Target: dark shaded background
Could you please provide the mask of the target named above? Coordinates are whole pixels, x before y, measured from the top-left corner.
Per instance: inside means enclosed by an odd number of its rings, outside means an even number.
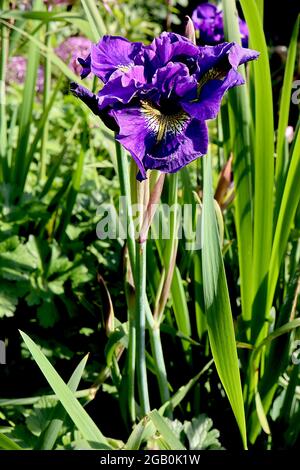
[[[279,106],[285,65],[287,53],[287,48],[291,38],[293,28],[300,10],[300,0],[286,0],[282,1],[274,0],[265,0],[264,5],[264,30],[267,43],[269,47],[271,75],[273,90],[274,116],[275,127],[277,127]],[[289,125],[296,127],[299,115],[299,107],[292,104],[290,110]],[[191,16],[194,9],[199,5],[208,2],[199,0],[190,0],[189,5],[186,9],[182,9],[182,14]],[[300,78],[300,60],[298,56],[298,64],[295,68],[295,72],[294,81]],[[239,14],[243,19],[242,10],[238,4]],[[181,25],[181,29],[176,31],[183,33]],[[218,3],[221,5],[221,1]]]
[[[264,25],[267,40],[270,45],[288,45],[290,39],[293,26],[300,11],[300,2],[297,0],[286,0],[282,1],[274,0],[265,0]],[[201,3],[207,3],[206,1],[196,0],[190,0],[188,9],[187,10],[187,14],[191,15],[194,9]],[[241,10],[239,7],[239,12],[242,17]]]

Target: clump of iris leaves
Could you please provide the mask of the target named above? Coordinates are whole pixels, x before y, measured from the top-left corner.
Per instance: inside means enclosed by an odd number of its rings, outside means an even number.
[[[173,2],[172,12],[166,10],[165,2],[157,1],[154,10],[151,2],[116,2],[111,6],[113,15],[103,7],[96,10],[96,1],[78,2],[73,8],[74,18],[70,19],[66,7],[57,7],[59,22],[46,11],[43,2],[36,0],[32,8],[43,15],[31,16],[21,11],[9,12],[8,2],[0,1],[1,19],[1,44],[7,46],[8,55],[28,56],[28,74],[24,86],[9,84],[6,90],[6,103],[1,102],[0,149],[2,161],[0,191],[0,312],[1,338],[7,340],[6,355],[7,365],[0,365],[0,449],[51,449],[102,448],[196,449],[240,448],[241,441],[231,409],[212,361],[208,340],[200,325],[204,307],[199,254],[188,256],[180,245],[177,262],[180,284],[176,301],[189,314],[191,333],[184,343],[182,333],[174,318],[174,297],[169,299],[161,329],[164,352],[174,410],[172,419],[164,418],[155,375],[154,359],[148,352],[149,389],[153,411],[133,428],[125,410],[127,397],[126,381],[127,311],[124,287],[124,245],[118,240],[98,240],[96,236],[97,208],[104,203],[117,203],[120,193],[116,167],[113,135],[67,92],[69,80],[78,80],[67,67],[54,57],[53,50],[65,37],[85,33],[93,40],[105,32],[103,28],[109,26],[109,34],[121,34],[132,40],[149,41],[160,32],[162,20],[179,23],[179,8],[186,7],[185,2]],[[260,433],[249,405],[246,423],[252,446],[262,449],[281,449],[295,447],[299,441],[299,367],[290,360],[297,335],[295,328],[286,328],[273,342],[265,357],[274,364],[274,376],[261,370],[262,386],[253,400],[260,414]],[[300,221],[298,208],[289,227],[269,322],[269,332],[276,331],[290,320],[297,321],[297,308],[299,269],[299,237]],[[241,309],[239,250],[235,220],[235,202],[230,202],[223,213],[224,227],[223,255],[234,323],[238,325]],[[214,122],[210,129],[214,189],[230,152],[229,129],[224,128],[223,143]],[[180,202],[190,202],[187,187],[202,195],[201,163],[197,162],[182,174],[179,184]],[[48,66],[49,79],[42,92],[36,92],[35,73],[38,62]],[[287,90],[293,73],[297,31],[296,25],[290,47],[286,83]],[[249,364],[247,347],[241,342],[239,352],[245,378]],[[285,159],[283,175],[287,179],[289,158],[297,144],[284,144]],[[155,286],[159,265],[154,263],[149,275],[149,292]],[[107,339],[107,327],[113,309],[116,331]],[[54,390],[50,388],[32,360],[32,354]],[[149,265],[155,257],[156,247],[149,244]],[[82,417],[81,425],[72,418],[79,411]],[[34,343],[26,336],[20,337],[19,329],[29,334]],[[226,100],[222,111],[225,115],[228,111]],[[59,379],[58,372],[70,390]],[[279,205],[273,218],[278,217]],[[103,445],[102,432],[107,438]]]

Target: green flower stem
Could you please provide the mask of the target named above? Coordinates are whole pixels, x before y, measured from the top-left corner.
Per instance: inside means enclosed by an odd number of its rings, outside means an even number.
[[[168,203],[171,208],[174,204],[175,210],[170,212],[170,239],[167,241],[164,254],[164,260],[166,272],[168,271],[172,258],[173,258],[174,250],[176,250],[176,240],[177,218],[177,213],[176,208],[178,200],[178,173],[169,175],[168,181],[169,185],[168,190]]]
[[[129,415],[131,423],[134,423],[136,419],[136,413],[135,392],[134,394],[135,386],[135,374],[136,352],[136,340],[135,317],[135,295],[132,276],[131,267],[129,262],[126,262],[127,268],[125,287],[126,300],[128,309],[128,343],[127,366],[127,375],[128,403]]]
[[[151,311],[151,309],[145,292],[144,302],[145,308],[146,326],[149,332],[152,356],[153,354],[156,375],[162,403],[169,399],[169,387],[163,353],[159,328],[159,322],[155,321]],[[151,225],[152,218],[154,214],[152,210],[152,203],[155,207],[159,202],[164,182],[164,175],[153,172],[150,175],[149,182],[145,183],[142,183],[142,188],[145,188],[144,195],[140,194],[140,199],[142,199],[147,206],[145,214],[143,214],[143,222],[141,221],[140,241],[147,241],[148,230]],[[131,177],[132,199],[134,203],[138,203],[138,189],[141,189],[141,185],[136,180],[136,165],[131,165]],[[169,412],[170,406],[166,412],[171,416]]]
[[[146,257],[147,235],[143,239],[139,238],[136,242],[136,254],[135,277],[136,301],[136,357],[137,381],[140,404],[141,414],[143,416],[150,412],[149,394],[148,389],[145,349],[145,334],[146,314],[145,310],[146,300]],[[145,212],[144,209],[145,203],[148,204],[148,187],[149,181],[145,181],[137,185],[137,201],[140,205],[139,216],[140,216],[139,225],[140,231],[142,227]]]
[[[162,403],[170,399],[169,388],[160,335],[159,326],[154,320],[146,294],[145,284],[146,282],[146,241],[143,243],[137,243],[137,250],[135,246],[133,222],[131,206],[132,202],[138,202],[137,191],[143,183],[136,183],[136,167],[132,165],[130,175],[128,169],[128,162],[122,149],[119,143],[116,140],[116,152],[121,194],[126,197],[127,205],[128,237],[127,241],[129,258],[134,284],[136,287],[135,297],[136,301],[136,307],[134,311],[132,295],[129,286],[126,290],[127,294],[129,333],[128,356],[127,360],[128,386],[128,402],[130,418],[133,423],[136,417],[134,392],[135,386],[135,369],[137,369],[138,387],[142,413],[145,414],[147,409],[150,410],[145,359],[145,322],[149,332],[152,354],[155,360],[156,375],[160,392]]]
[[[155,370],[158,383],[159,389],[162,405],[170,400],[170,394],[168,381],[163,352],[161,340],[159,324],[155,322],[151,329],[149,329],[151,346],[152,352],[154,359]],[[166,416],[172,419],[172,410],[171,406],[168,406],[165,411]]]
[[[135,256],[134,229],[133,225],[131,200],[130,181],[128,166],[128,159],[119,142],[115,140],[116,150],[117,162],[120,185],[120,191],[122,196],[126,197],[127,221],[127,225],[128,235],[127,242],[130,262],[133,274],[134,276]]]
[[[126,197],[127,221],[127,226],[126,228],[128,232],[127,242],[130,268],[131,275],[135,278],[135,247],[131,200],[130,183],[130,177],[128,167],[128,159],[119,142],[115,140],[118,170],[121,196]],[[128,311],[128,326],[129,330],[128,347],[127,367],[128,381],[128,404],[130,419],[132,423],[135,422],[136,417],[135,396],[135,375],[136,353],[136,328],[134,315],[135,311],[133,295],[130,291],[130,287],[128,284],[126,288]]]
[[[154,319],[149,304],[147,297],[145,300],[145,306],[146,326],[149,332],[152,355],[153,354],[155,371],[159,389],[161,400],[162,405],[170,400],[170,395],[169,386],[163,352],[160,333],[160,322]],[[166,407],[166,415],[172,419],[172,415],[171,406]]]
[[[169,384],[168,385],[167,375],[162,346],[160,332],[160,323],[155,320],[152,313],[147,297],[145,297],[145,307],[146,327],[149,332],[150,342],[152,355],[154,359],[154,364],[156,376],[160,393],[161,400],[162,404],[163,404],[170,399]],[[167,416],[171,417],[170,406],[167,410]]]
[[[141,412],[142,416],[146,415],[150,410],[147,376],[145,352],[145,309],[146,287],[146,240],[142,243],[137,242],[136,251],[136,331],[136,357],[137,381]]]
[[[157,301],[154,307],[154,314],[152,315],[148,301],[145,299],[146,310],[145,310],[147,326],[149,332],[151,348],[160,395],[162,404],[163,404],[170,399],[169,387],[160,334],[160,325],[166,301],[169,293],[171,280],[173,276],[172,259],[162,262],[167,266],[167,277],[162,278],[160,288],[157,293]],[[169,256],[176,256],[174,249],[176,250],[176,244],[173,248],[174,231],[175,221],[172,213],[171,230],[169,244],[169,253],[166,253],[166,259]],[[172,205],[172,200],[177,198],[177,175],[172,175],[172,183],[169,187],[170,192],[169,196],[171,205]],[[154,196],[154,194],[157,189],[156,185],[159,179],[157,178],[156,183],[152,185],[150,200],[152,197],[156,204],[158,201],[158,195]],[[172,414],[171,407],[166,407],[166,415],[171,418]],[[161,186],[160,191],[161,193],[162,188]]]
[[[135,389],[135,374],[136,352],[136,330],[134,316],[134,309],[133,311],[129,309],[129,325],[128,348],[128,402],[130,418],[131,422],[134,423],[136,419]]]
[[[169,387],[166,370],[160,334],[160,327],[161,319],[157,318],[157,314],[155,313],[156,305],[154,308],[154,312],[152,316],[149,304],[145,296],[145,306],[146,324],[149,331],[151,349],[154,360],[154,366],[162,404],[163,404],[170,399]],[[154,216],[155,209],[160,200],[165,178],[164,173],[157,176],[156,172],[152,172],[149,180],[150,194],[144,195],[144,200],[148,204],[143,219],[142,227],[140,233],[140,242],[146,240],[149,229]],[[162,302],[167,299],[170,285],[168,283],[168,279],[164,279],[165,276],[162,276],[160,289],[158,288],[157,296],[160,300],[162,293],[166,293],[165,297],[162,295]],[[172,418],[171,406],[166,407],[166,413],[168,417]],[[167,278],[170,277],[170,268],[169,270]],[[162,311],[164,308],[161,303]]]

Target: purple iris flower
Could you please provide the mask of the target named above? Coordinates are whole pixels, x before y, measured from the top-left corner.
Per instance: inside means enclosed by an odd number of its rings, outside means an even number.
[[[216,6],[209,3],[205,3],[198,6],[194,11],[192,15],[192,20],[194,24],[196,30],[200,30],[200,40],[205,44],[211,45],[215,45],[220,43],[224,41],[224,34],[223,11],[218,10]],[[239,25],[242,43],[243,47],[247,47],[248,43],[248,38],[249,34],[248,29],[246,22],[239,18]]]
[[[249,49],[245,49],[234,43],[224,43],[217,46],[198,47],[187,39],[177,34],[164,32],[148,46],[138,43],[132,43],[120,37],[105,36],[98,44],[92,46],[91,54],[86,61],[82,61],[84,73],[91,72],[102,80],[104,85],[96,95],[77,83],[71,85],[72,92],[88,105],[94,113],[100,116],[108,126],[116,130],[116,138],[130,153],[136,162],[139,169],[138,179],[145,179],[147,169],[155,169],[168,173],[173,173],[207,152],[208,138],[206,120],[215,118],[219,111],[223,95],[228,89],[244,83],[243,77],[236,71],[239,65],[258,57],[258,52]]]

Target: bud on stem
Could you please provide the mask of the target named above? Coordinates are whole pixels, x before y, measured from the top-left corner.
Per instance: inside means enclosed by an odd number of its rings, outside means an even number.
[[[195,30],[193,22],[189,16],[185,16],[184,21],[184,36],[188,38],[192,43],[196,44],[196,39]]]

